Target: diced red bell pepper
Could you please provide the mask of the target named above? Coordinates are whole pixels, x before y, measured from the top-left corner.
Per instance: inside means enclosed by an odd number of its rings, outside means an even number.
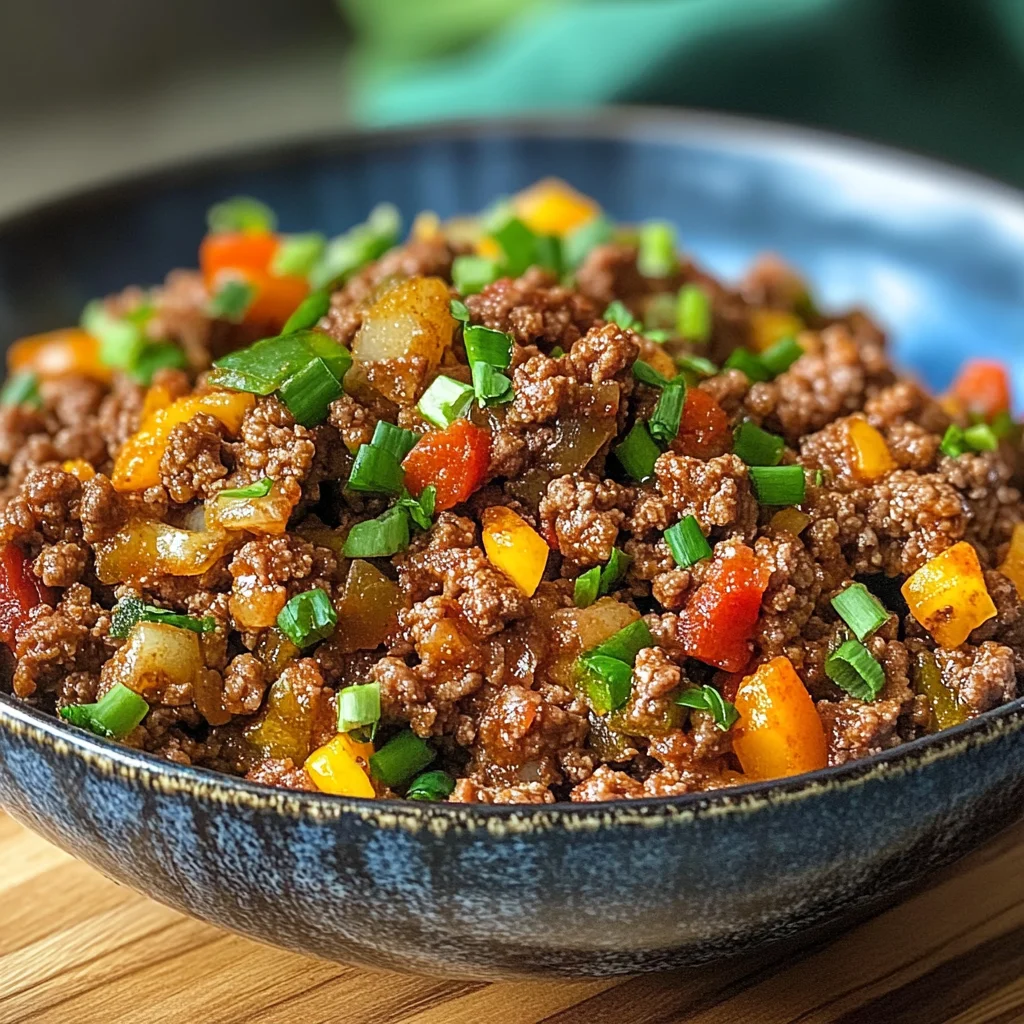
[[[671,445],[672,450],[692,457],[706,459],[722,455],[731,450],[733,440],[728,416],[716,400],[710,395],[696,387],[691,387],[687,392],[678,435]]]
[[[699,586],[679,616],[678,631],[681,644],[688,655],[729,672],[739,672],[746,666],[751,654],[750,642],[759,616],[762,597],[770,578],[770,570],[760,562],[749,547],[741,545],[726,557],[716,560],[705,582]]]
[[[17,629],[26,621],[31,610],[42,602],[53,604],[54,598],[52,591],[40,582],[32,570],[31,564],[17,544],[7,543],[0,551],[0,639],[13,650]]]
[[[457,419],[444,430],[426,433],[409,452],[402,464],[405,471],[405,482],[410,492],[418,496],[428,484],[437,488],[436,510],[449,509],[466,500],[483,484],[490,460],[490,433],[463,419]]]
[[[1011,403],[1011,391],[1007,369],[1002,363],[993,360],[971,359],[964,364],[952,387],[952,394],[965,408],[968,412],[978,414],[990,420],[999,413],[1009,410]]]

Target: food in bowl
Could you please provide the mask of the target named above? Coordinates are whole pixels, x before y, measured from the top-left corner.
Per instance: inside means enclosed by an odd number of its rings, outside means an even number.
[[[278,233],[271,210],[241,197],[214,207],[195,270],[175,270],[159,288],[134,288],[88,305],[79,326],[16,341],[0,403],[0,459],[6,468],[0,542],[0,631],[10,692],[69,723],[165,758],[277,786],[358,797],[521,804],[666,796],[788,776],[860,758],[959,723],[1015,698],[1024,642],[1024,511],[1017,486],[1020,443],[1004,367],[974,359],[940,399],[891,366],[882,332],[864,313],[824,314],[797,273],[772,256],[759,260],[737,288],[722,285],[680,252],[667,222],[618,225],[566,184],[549,179],[472,218],[417,217],[401,245],[397,211],[384,205],[341,237]]]

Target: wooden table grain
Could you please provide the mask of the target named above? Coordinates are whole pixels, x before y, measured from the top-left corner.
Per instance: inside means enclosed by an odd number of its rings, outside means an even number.
[[[530,1024],[768,1024],[991,1024],[1024,1020],[1024,825],[1015,827],[966,860],[932,879],[927,889],[841,937],[781,958],[741,959],[712,967],[616,981],[485,983],[436,980],[372,972],[320,962],[260,945],[186,918],[100,876],[0,813],[0,1023],[145,1024]]]

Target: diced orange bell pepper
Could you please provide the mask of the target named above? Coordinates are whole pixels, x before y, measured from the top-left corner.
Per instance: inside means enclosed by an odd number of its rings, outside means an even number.
[[[901,590],[913,617],[929,631],[941,647],[954,648],[963,643],[974,629],[998,613],[988,592],[976,551],[967,541],[961,541],[930,560],[907,579]]]
[[[746,776],[753,780],[780,778],[818,769],[827,765],[827,750],[825,733],[812,699],[787,657],[780,656],[758,667],[755,673],[741,681],[734,703],[741,717],[733,728],[733,749]]]
[[[970,412],[990,419],[1000,412],[1009,411],[1011,404],[1011,391],[1007,369],[1002,363],[993,360],[971,359],[963,365],[951,389],[951,394]]]
[[[532,596],[543,576],[550,549],[542,537],[520,516],[506,507],[496,506],[485,509],[481,516],[483,543],[488,559],[511,578],[527,596]]]
[[[485,236],[478,239],[474,246],[476,254],[487,259],[494,260],[500,260],[503,255],[503,251],[499,243],[494,239],[488,236]]]
[[[237,433],[245,413],[255,404],[254,396],[245,392],[211,391],[206,393],[179,398],[167,407],[159,409],[146,418],[136,433],[127,439],[118,453],[111,477],[114,487],[122,491],[139,490],[158,484],[160,480],[159,465],[173,427],[188,421],[201,412],[216,416],[230,433]]]
[[[555,178],[548,178],[540,181],[517,195],[514,201],[514,207],[519,218],[536,234],[564,236],[596,217],[601,210],[594,201],[578,192],[562,180]]]
[[[155,412],[170,405],[174,399],[170,391],[166,386],[159,384],[153,384],[148,389],[144,398],[140,416],[140,422],[144,422]]]
[[[731,450],[733,439],[728,416],[716,400],[698,387],[690,387],[687,392],[678,436],[670,443],[673,450],[692,457],[705,459],[719,456]]]
[[[85,482],[91,479],[96,475],[95,470],[89,462],[81,459],[73,459],[62,462],[62,470],[74,476],[81,482]]]
[[[409,452],[402,464],[405,471],[405,482],[410,492],[418,497],[427,485],[434,485],[437,490],[435,506],[437,510],[449,509],[466,500],[484,483],[490,459],[490,433],[463,419],[457,419],[444,430],[430,432],[424,435]]]
[[[895,469],[896,465],[883,435],[865,420],[855,416],[846,425],[847,444],[855,476],[862,481],[873,481]]]
[[[1020,598],[1024,600],[1024,523],[1018,523],[1014,527],[1010,543],[1005,557],[998,570],[1013,582]]]
[[[764,352],[777,342],[788,337],[794,337],[803,330],[804,324],[800,317],[786,311],[769,308],[755,309],[750,315],[751,347],[757,352]]]
[[[728,556],[715,561],[704,583],[699,586],[679,615],[678,631],[681,644],[688,655],[730,672],[741,671],[749,660],[751,652],[750,643],[760,612],[762,596],[772,574],[746,545],[740,545]]]
[[[346,733],[339,733],[325,745],[312,752],[306,760],[304,767],[319,791],[334,795],[354,797],[374,798],[375,791],[367,773],[369,758],[374,752],[372,743],[357,743]]]
[[[111,370],[99,361],[99,342],[92,336],[77,328],[69,328],[26,337],[14,343],[6,353],[9,373],[32,372],[43,378],[54,378],[71,374],[86,376],[104,383],[110,382],[112,375]]]
[[[34,573],[31,562],[15,543],[7,543],[0,551],[0,639],[13,650],[18,627],[25,623],[32,609],[41,603],[54,604],[53,591],[42,583]]]

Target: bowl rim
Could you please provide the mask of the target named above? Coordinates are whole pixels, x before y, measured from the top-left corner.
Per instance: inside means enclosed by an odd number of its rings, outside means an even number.
[[[157,792],[186,794],[199,800],[328,821],[354,815],[382,827],[437,832],[484,829],[497,836],[554,829],[589,830],[609,825],[651,827],[722,815],[746,814],[778,804],[809,799],[835,789],[857,787],[879,778],[903,776],[1024,729],[1024,696],[959,725],[858,760],[791,777],[679,795],[603,802],[504,805],[427,803],[398,799],[384,801],[279,789],[204,768],[179,764],[78,730],[11,696],[0,692],[0,730],[13,732],[62,756],[75,755],[102,774],[129,780]],[[974,171],[929,157],[847,135],[757,118],[692,109],[621,106],[590,112],[558,111],[496,119],[454,119],[399,127],[353,128],[319,136],[301,136],[223,149],[136,171],[51,197],[0,217],[0,236],[30,228],[38,221],[70,214],[112,199],[198,179],[214,172],[278,166],[315,154],[355,152],[435,140],[548,137],[659,142],[706,141],[723,148],[761,153],[799,150],[817,160],[842,161],[876,173],[909,172],[947,190],[969,192],[972,206],[991,206],[990,216],[1011,216],[1024,227],[1024,191]]]

